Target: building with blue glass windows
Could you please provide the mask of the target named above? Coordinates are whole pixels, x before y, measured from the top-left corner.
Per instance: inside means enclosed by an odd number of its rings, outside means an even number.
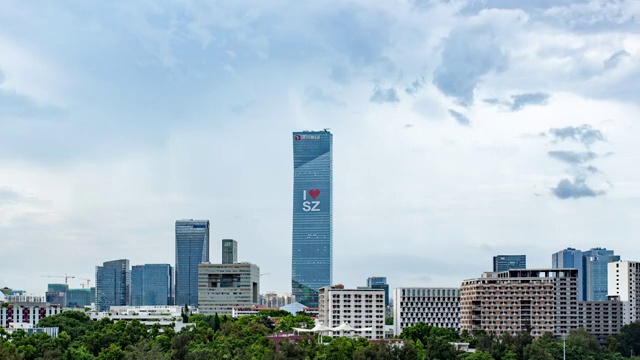
[[[332,135],[328,130],[295,132],[292,134],[294,167],[293,196],[292,272],[292,292],[297,301],[309,307],[318,307],[318,289],[332,284]]]
[[[175,304],[182,306],[186,305],[198,307],[198,265],[205,262],[209,262],[209,229],[210,225],[208,220],[191,220],[178,220],[175,224],[175,243],[176,247],[175,254]]]
[[[582,251],[572,248],[568,248],[552,254],[552,268],[574,268],[578,270],[578,300],[583,301],[608,301],[608,263],[620,260],[620,256],[614,254],[614,250],[608,250],[604,248],[593,248],[587,251]]]
[[[375,277],[369,277],[367,280],[367,287],[373,289],[381,289],[385,291],[385,304],[386,306],[390,306],[389,288],[386,277],[377,277],[373,276]]]
[[[507,271],[513,269],[526,269],[526,255],[498,255],[493,257],[493,272],[500,272]]]
[[[100,266],[96,266],[96,305],[97,311],[108,311],[110,306],[124,306],[130,304],[130,287],[131,275],[130,271],[129,260],[124,259],[105,262]]]
[[[131,305],[136,306],[167,305],[173,305],[172,297],[173,281],[172,267],[168,264],[146,264],[142,265],[133,266],[131,272]]]

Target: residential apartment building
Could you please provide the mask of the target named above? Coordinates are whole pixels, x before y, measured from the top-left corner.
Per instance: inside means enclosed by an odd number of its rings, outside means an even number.
[[[640,293],[640,262],[632,261],[617,261],[608,263],[608,296],[618,296],[623,305],[623,324],[629,324],[640,320],[640,298],[638,297]]]
[[[584,286],[585,286],[583,270],[583,252],[574,248],[568,248],[552,254],[552,268],[556,269],[569,268],[573,268],[578,270],[578,300],[582,301],[586,300],[584,292]]]
[[[45,302],[46,297],[29,295],[24,294],[22,295],[9,295],[6,297],[7,305],[0,307],[0,328],[32,328],[36,326],[39,321],[45,317],[57,314],[63,312],[63,306],[56,304],[50,304]]]
[[[331,328],[337,327],[346,322],[355,329],[372,328],[368,331],[354,332],[370,340],[381,339],[385,338],[385,305],[384,290],[364,288],[356,289],[346,289],[342,285],[323,287],[319,289],[319,298],[318,319],[322,324]],[[327,335],[333,337],[348,335],[341,332],[328,332]]]
[[[268,292],[268,293],[260,295],[260,305],[265,307],[272,308],[279,308],[296,302],[295,297],[290,293],[285,293],[280,295],[275,292]]]
[[[419,323],[424,323],[430,326],[460,330],[460,289],[456,288],[396,288],[394,291],[393,306],[394,320],[394,335],[400,335],[405,328],[415,325]]]
[[[485,273],[481,278],[466,280],[462,283],[460,295],[460,316],[461,330],[475,331],[480,329],[498,334],[507,333],[513,334],[530,328],[532,337],[540,337],[546,332],[550,332],[557,336],[582,327],[603,339],[607,335],[615,333],[619,330],[620,311],[622,307],[619,301],[589,302],[578,302],[578,269],[531,269],[527,270],[511,270],[499,273]]]
[[[258,304],[259,300],[260,268],[256,265],[250,263],[218,264],[203,263],[198,266],[198,298],[199,303],[198,310],[200,314],[211,315],[215,314],[231,316],[233,307],[250,307]]]

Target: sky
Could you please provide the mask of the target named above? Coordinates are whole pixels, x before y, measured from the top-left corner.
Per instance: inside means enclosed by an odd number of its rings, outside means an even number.
[[[261,291],[290,292],[293,170],[292,131],[329,129],[334,135],[333,281],[351,287],[366,285],[367,276],[387,276],[391,288],[406,286],[456,286],[491,269],[494,254],[526,254],[528,267],[551,267],[551,254],[567,247],[585,250],[595,247],[611,248],[625,260],[640,260],[636,241],[640,233],[640,120],[640,1],[387,0],[259,1],[126,1],[88,2],[73,0],[49,2],[0,0],[0,285],[44,294],[47,283],[64,281],[46,276],[74,275],[68,284],[79,288],[82,278],[95,278],[95,266],[109,260],[127,258],[133,264],[174,263],[174,222],[182,218],[211,220],[211,261],[220,261],[221,238],[233,238],[239,242],[239,260],[256,263],[261,269]]]

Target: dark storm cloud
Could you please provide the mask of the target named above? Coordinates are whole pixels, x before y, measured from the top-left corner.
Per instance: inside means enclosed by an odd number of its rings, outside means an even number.
[[[587,147],[598,141],[604,141],[605,139],[601,131],[594,129],[589,125],[585,124],[577,127],[572,127],[572,126],[561,128],[553,128],[548,131],[550,135],[557,140],[571,140],[579,142],[583,144]]]
[[[451,109],[449,109],[449,112],[452,117],[461,125],[466,126],[470,126],[470,119],[461,113]]]
[[[377,86],[375,86],[373,95],[370,97],[370,101],[378,104],[387,103],[399,102],[400,100],[396,91],[394,88],[383,89]]]
[[[454,30],[445,41],[442,53],[442,62],[434,72],[433,83],[444,94],[455,98],[465,106],[473,103],[473,93],[482,76],[493,71],[500,71],[506,68],[507,62],[507,57],[503,52],[492,29],[488,27],[474,27],[460,30]]]
[[[594,153],[589,151],[585,152],[566,151],[558,150],[556,151],[549,151],[548,154],[550,156],[561,161],[571,164],[580,164],[594,159],[598,156]]]
[[[512,100],[511,109],[513,111],[518,111],[529,105],[542,105],[546,104],[549,98],[549,94],[543,93],[524,93],[526,94],[511,95]]]
[[[579,177],[575,177],[573,180],[566,178],[561,179],[555,188],[551,188],[552,194],[558,198],[563,200],[568,199],[574,199],[594,197],[606,194],[604,191],[597,191],[589,187],[586,183],[584,178]]]

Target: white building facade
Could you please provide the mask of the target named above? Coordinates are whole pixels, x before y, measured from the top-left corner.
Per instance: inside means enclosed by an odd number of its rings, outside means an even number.
[[[250,307],[259,303],[259,294],[260,270],[257,265],[249,263],[219,264],[203,263],[198,265],[198,313],[206,315],[232,315],[232,309],[235,307]]]
[[[385,335],[385,292],[381,289],[345,289],[341,285],[319,288],[319,297],[318,320],[324,325],[330,328],[334,328],[346,323],[356,329],[371,328],[371,331],[359,331],[353,333],[371,340],[384,339]],[[350,336],[353,334],[345,334],[341,332],[328,332],[327,335],[332,337],[345,336]]]
[[[608,264],[607,274],[608,278],[608,296],[617,296],[623,305],[623,324],[628,324],[640,320],[640,300],[638,297],[640,293],[640,262],[632,261],[618,261],[609,263]]]
[[[421,323],[431,326],[443,328],[449,328],[460,331],[460,288],[395,288],[394,293],[393,309],[394,315],[394,335],[400,335],[405,328]]]
[[[11,295],[7,297],[8,303],[0,308],[0,328],[34,328],[40,320],[46,317],[60,313],[64,310],[62,306],[55,304],[50,304],[45,302],[45,298],[40,296],[26,295]]]

